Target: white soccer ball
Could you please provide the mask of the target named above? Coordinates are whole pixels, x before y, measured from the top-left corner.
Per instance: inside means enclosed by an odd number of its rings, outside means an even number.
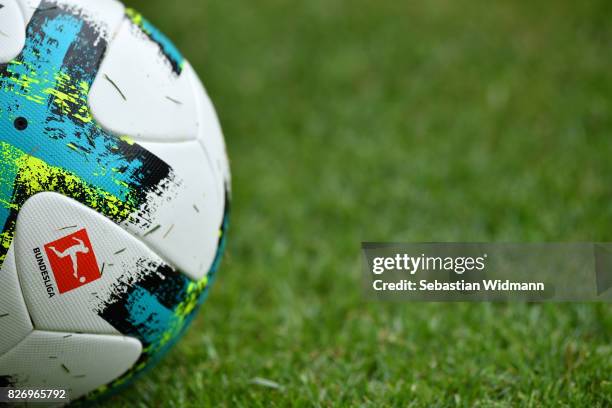
[[[223,138],[214,109],[195,72],[167,38],[140,15],[114,0],[4,0],[0,1],[0,191],[0,387],[67,389],[71,399],[93,399],[121,388],[162,356],[183,332],[204,299],[216,271],[224,245],[229,208],[230,172]]]

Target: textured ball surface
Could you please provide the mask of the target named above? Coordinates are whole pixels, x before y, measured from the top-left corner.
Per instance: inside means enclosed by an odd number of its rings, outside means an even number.
[[[72,399],[93,399],[119,389],[159,359],[183,333],[204,299],[219,264],[224,245],[229,208],[230,174],[223,138],[213,106],[193,69],[169,40],[139,14],[114,0],[1,0],[0,15],[0,69],[0,386],[68,388]]]

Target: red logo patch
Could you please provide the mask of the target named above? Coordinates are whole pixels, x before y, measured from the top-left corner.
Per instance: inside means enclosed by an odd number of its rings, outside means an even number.
[[[90,283],[100,278],[101,274],[98,265],[95,254],[86,230],[83,229],[72,234],[50,243],[46,244],[44,248],[57,284],[60,294],[70,291]]]

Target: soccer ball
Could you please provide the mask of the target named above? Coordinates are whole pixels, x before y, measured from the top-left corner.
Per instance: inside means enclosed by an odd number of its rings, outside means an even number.
[[[230,173],[223,137],[212,105],[196,74],[172,43],[143,17],[114,0],[2,0],[0,8],[0,198],[0,387],[66,389],[72,399],[92,400],[120,389],[160,358],[184,332],[207,293],[216,272],[224,246],[229,209]]]

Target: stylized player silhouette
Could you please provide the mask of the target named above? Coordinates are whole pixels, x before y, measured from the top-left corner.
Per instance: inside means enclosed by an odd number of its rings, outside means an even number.
[[[89,253],[89,248],[85,245],[83,241],[75,237],[71,238],[78,243],[68,248],[62,252],[60,252],[54,247],[48,247],[55,253],[57,257],[61,258],[70,257],[72,262],[73,270],[73,276],[77,279],[82,283],[86,282],[86,277],[78,277],[78,264],[77,257],[79,253],[85,254]]]

